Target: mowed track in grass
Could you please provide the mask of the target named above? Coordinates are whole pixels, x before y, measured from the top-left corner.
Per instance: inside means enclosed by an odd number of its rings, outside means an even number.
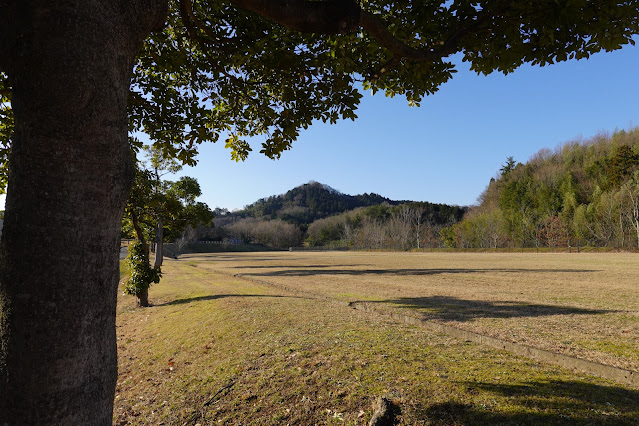
[[[317,274],[295,275],[271,274],[278,271],[355,270],[355,263],[368,272],[355,274],[338,273],[324,275],[340,277],[354,276],[363,282],[379,266],[362,264],[367,257],[344,258],[343,254],[330,261],[330,253],[259,253],[248,255],[187,256],[165,262],[163,282],[151,288],[152,308],[135,308],[132,297],[120,296],[118,314],[119,375],[114,412],[115,424],[366,424],[372,415],[371,403],[379,395],[389,395],[401,409],[400,424],[637,424],[639,420],[639,391],[610,382],[427,331],[423,328],[396,323],[382,316],[360,312],[338,304],[303,297],[265,285],[216,273],[216,268],[235,273],[259,270],[265,279],[279,277],[308,291],[321,291],[345,300],[360,296],[352,291],[358,286],[326,278],[323,285]],[[380,295],[364,288],[357,291],[369,294],[369,299]],[[402,275],[415,267],[402,266]],[[371,279],[366,286],[376,287]]]
[[[637,254],[615,253],[602,254],[572,253],[521,254],[517,253],[446,253],[336,252],[284,252],[286,253],[234,254],[190,257],[192,261],[201,261],[204,268],[226,272],[349,301],[375,302],[385,307],[407,308],[420,317],[481,334],[639,372],[639,258]]]

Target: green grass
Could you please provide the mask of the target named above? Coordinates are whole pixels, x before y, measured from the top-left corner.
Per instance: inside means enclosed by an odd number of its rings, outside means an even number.
[[[128,273],[128,268],[126,263],[125,260],[120,260],[119,263],[119,280],[122,280],[129,272]]]
[[[265,286],[212,273],[187,261],[166,261],[163,281],[150,289],[152,308],[133,308],[133,297],[120,296],[118,318],[119,374],[114,415],[116,424],[345,424],[366,424],[372,415],[371,404],[377,396],[388,395],[400,407],[399,424],[472,425],[514,424],[636,424],[639,420],[639,392],[602,380],[448,337],[334,304],[299,297]]]

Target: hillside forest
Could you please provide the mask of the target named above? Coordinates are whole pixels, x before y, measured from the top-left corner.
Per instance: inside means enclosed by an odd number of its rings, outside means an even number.
[[[481,195],[476,206],[467,211],[462,221],[444,229],[441,234],[445,246],[459,248],[552,247],[586,246],[625,249],[639,247],[639,127],[595,136],[587,140],[565,143],[554,150],[542,149],[523,164],[509,158]]]
[[[216,208],[212,227],[201,227],[189,238],[219,242],[254,243],[278,249],[302,246],[312,247],[403,250],[430,248],[478,249],[564,247],[606,247],[618,249],[633,249],[639,247],[639,127],[612,133],[601,133],[589,139],[564,143],[553,150],[545,148],[536,153],[524,165],[509,156],[479,198],[476,206],[463,207],[423,202],[392,200],[377,194],[347,195],[319,182],[310,182],[295,188],[284,194],[261,199],[239,211]]]
[[[347,195],[319,182],[310,182],[293,189],[284,194],[261,199],[239,211],[230,212],[223,209],[216,209],[212,228],[200,227],[197,233],[200,239],[259,244],[275,248],[298,247],[304,245],[310,247],[351,248],[374,249],[378,248],[406,250],[413,248],[436,247],[440,244],[439,232],[444,228],[459,222],[462,218],[466,208],[423,202],[391,200],[377,194]]]

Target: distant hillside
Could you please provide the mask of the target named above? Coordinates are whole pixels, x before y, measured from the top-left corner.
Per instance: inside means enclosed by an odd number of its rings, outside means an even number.
[[[532,247],[580,245],[600,246],[620,248],[635,248],[639,246],[639,127],[626,131],[618,131],[611,135],[598,135],[586,141],[567,143],[552,151],[548,149],[541,150],[525,164],[518,163],[512,158],[507,159],[498,176],[492,180],[480,198],[480,205],[470,210],[463,221],[451,228],[448,234],[448,245],[459,247],[492,247],[509,246]]]
[[[359,195],[347,195],[327,185],[312,181],[294,188],[284,194],[260,199],[233,214],[243,217],[248,217],[274,219],[280,219],[304,228],[315,220],[331,216],[358,208],[374,206],[385,204],[392,206],[413,203],[415,201],[401,200],[392,200],[375,193],[367,193]],[[437,207],[451,208],[456,211],[458,207],[447,206],[428,203],[421,203],[432,206],[434,210],[441,210]]]
[[[287,248],[301,245],[312,246],[326,246],[346,248],[389,249],[409,250],[413,248],[436,247],[440,246],[439,234],[440,230],[461,220],[467,208],[463,207],[404,200],[392,200],[377,194],[347,195],[319,182],[310,182],[292,189],[285,194],[261,199],[239,211],[229,212],[223,209],[217,209],[213,227],[199,238],[217,241],[242,241],[246,243],[255,243],[274,248]]]

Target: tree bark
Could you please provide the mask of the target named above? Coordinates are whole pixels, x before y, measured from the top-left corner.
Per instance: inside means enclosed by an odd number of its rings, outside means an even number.
[[[163,262],[163,221],[161,216],[158,216],[157,222],[158,222],[156,233],[156,247],[154,265],[154,269],[157,269],[161,267]]]
[[[0,424],[111,424],[113,400],[117,374],[115,323],[120,220],[134,171],[127,143],[127,119],[126,104],[133,60],[144,38],[153,29],[161,25],[166,13],[166,0],[101,1],[97,0],[66,0],[53,2],[46,0],[0,0],[0,67],[10,78],[15,123],[4,224],[0,253]]]
[[[144,232],[141,226],[136,213],[135,214],[135,209],[132,209],[130,213],[131,221],[137,238],[139,242],[145,246],[147,246],[147,242],[145,237]],[[150,251],[147,248],[146,252]]]
[[[138,294],[137,299],[137,303],[138,307],[149,307],[148,291],[148,287],[144,289]]]

